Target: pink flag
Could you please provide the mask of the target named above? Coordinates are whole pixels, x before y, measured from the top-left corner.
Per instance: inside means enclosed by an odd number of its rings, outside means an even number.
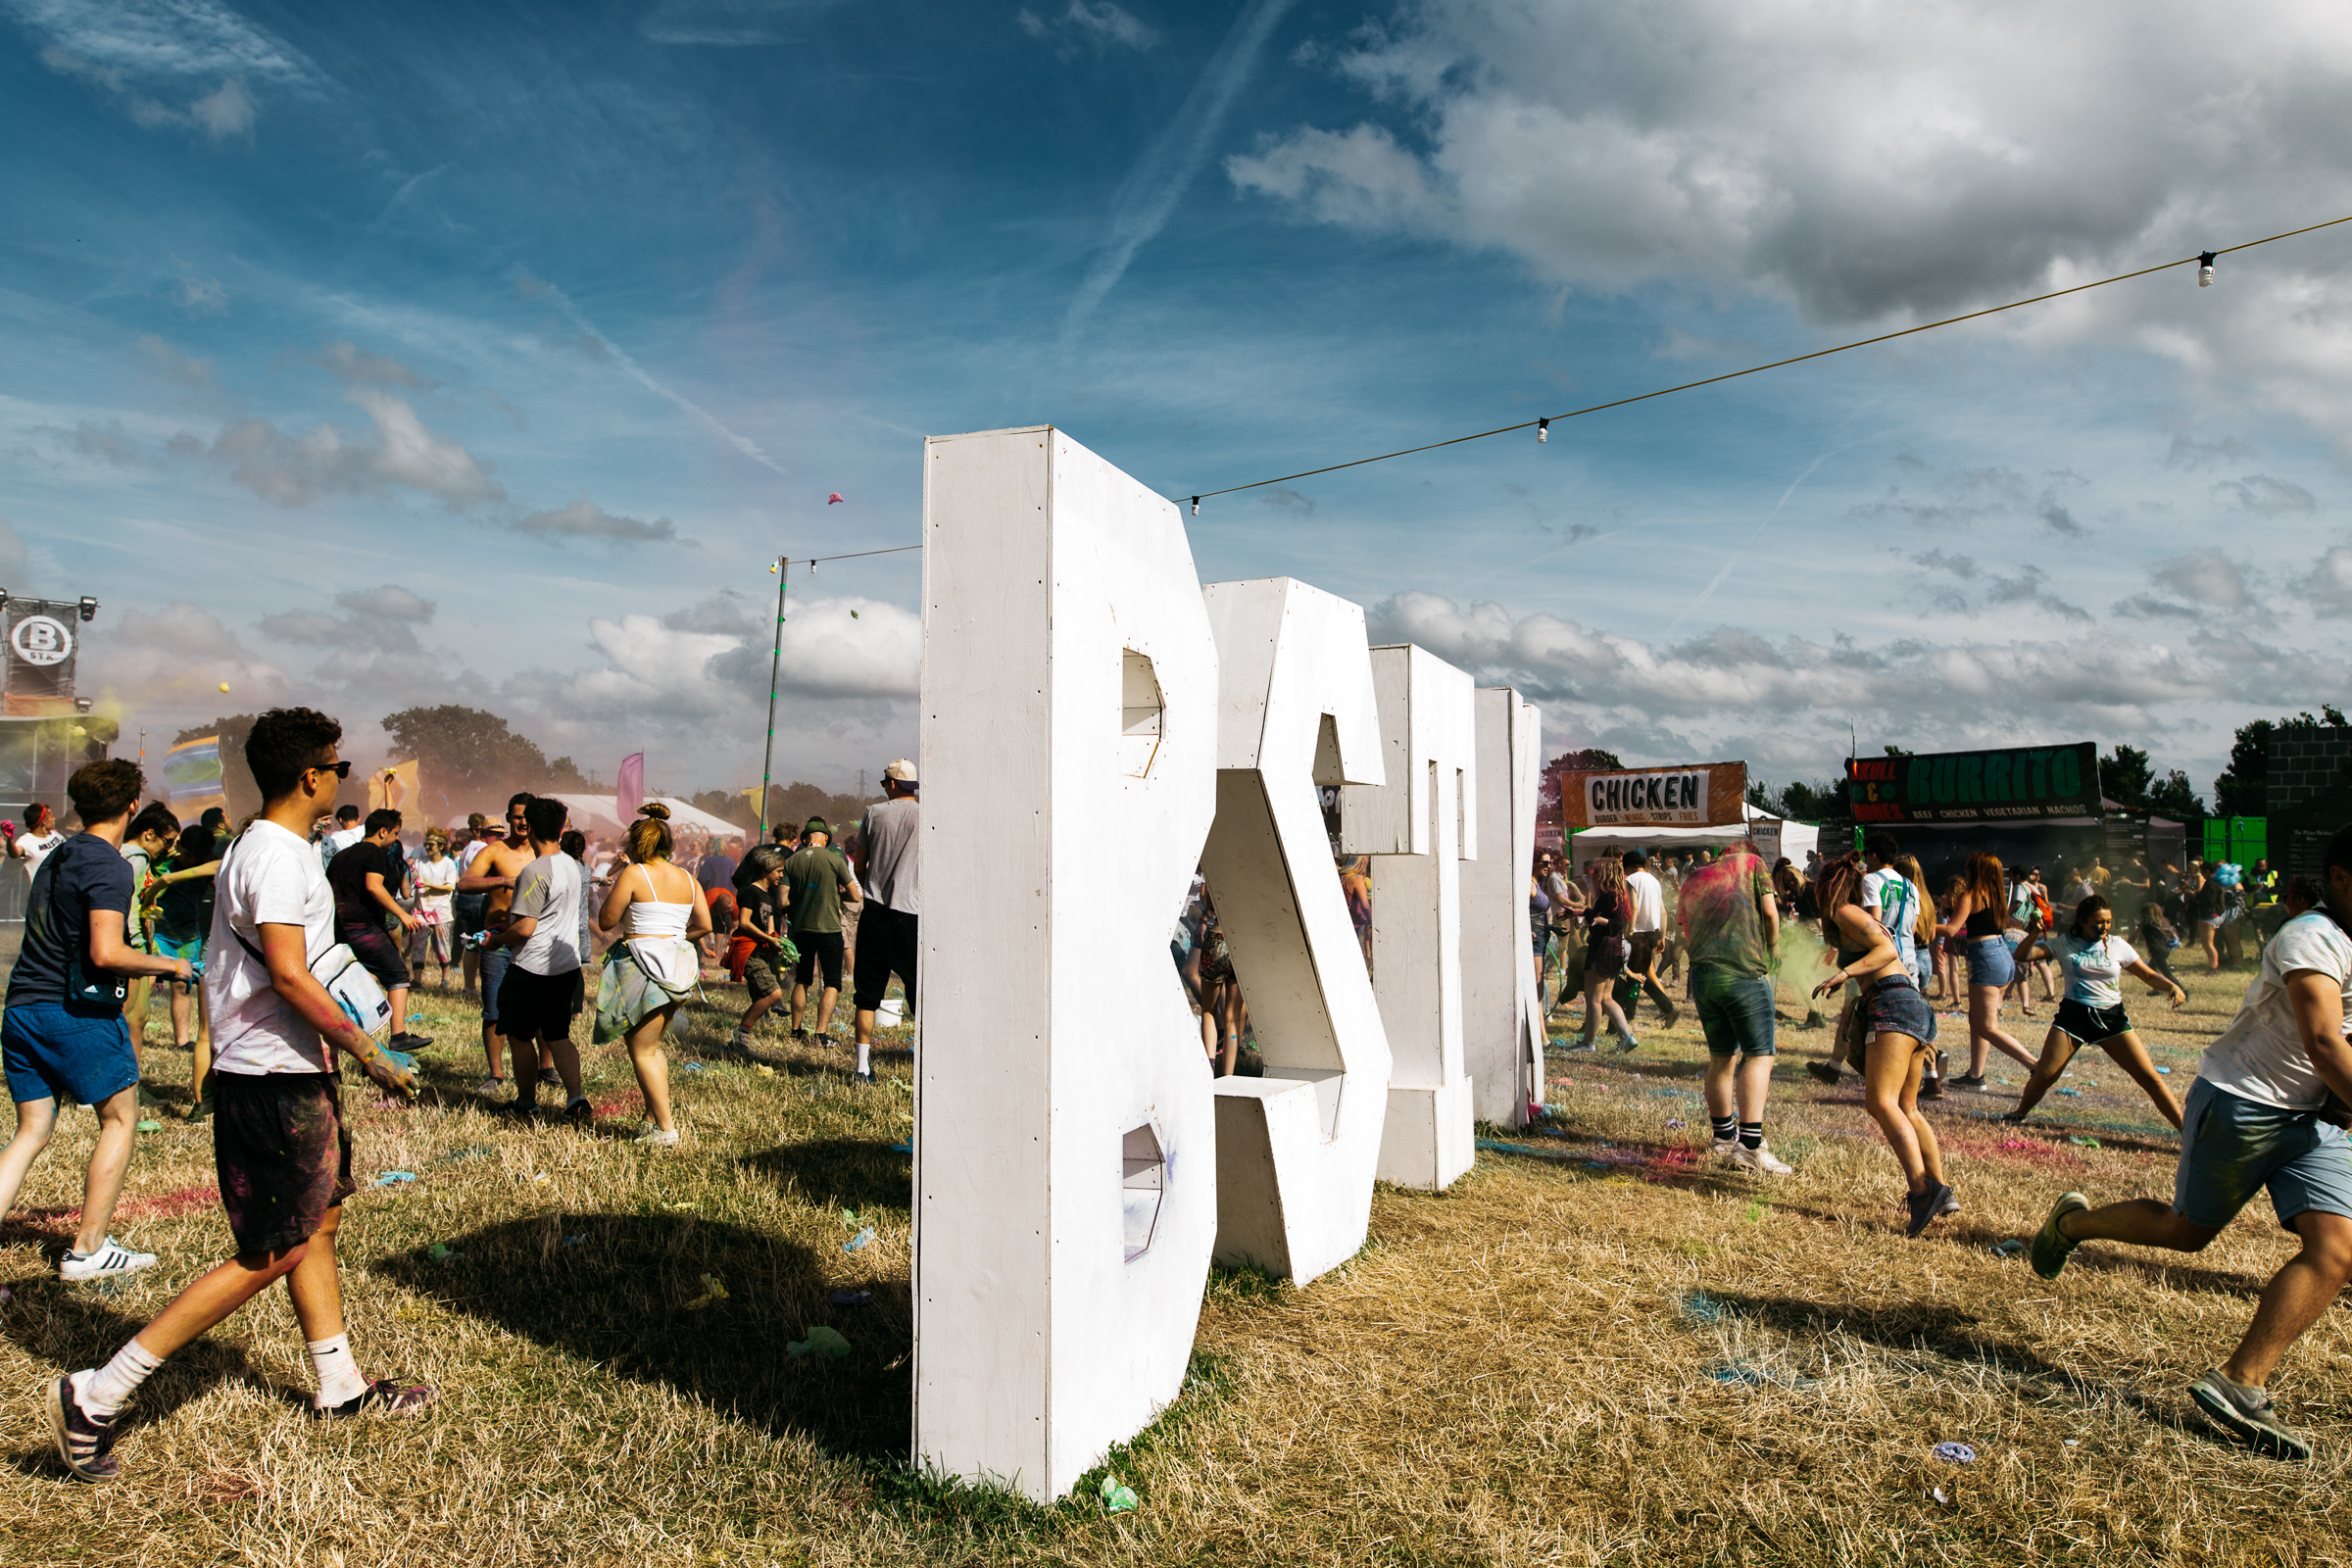
[[[828,498],[828,505],[837,504],[843,504],[845,499],[841,493],[837,492],[830,492]]]
[[[624,758],[620,762],[616,773],[615,804],[616,813],[624,825],[635,818],[645,798],[644,783],[644,754],[640,752]]]

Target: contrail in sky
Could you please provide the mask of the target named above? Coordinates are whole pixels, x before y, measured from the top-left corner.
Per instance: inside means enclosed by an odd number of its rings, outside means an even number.
[[[1688,616],[1703,607],[1744,555],[1779,514],[1795,491],[1828,458],[1856,443],[1833,444],[1818,456],[1793,478],[1772,510],[1757,525],[1746,542],[1728,557],[1723,566],[1707,586],[1687,605],[1670,625],[1666,637],[1670,638]],[[1850,412],[1835,433],[1839,435],[1868,403]]]
[[[733,431],[702,407],[651,376],[613,340],[591,322],[557,285],[526,273],[521,280],[526,293],[545,294],[578,329],[592,337],[624,372],[648,390],[688,414],[745,456],[785,477],[789,472],[770,458],[755,442]]]
[[[1137,251],[1160,232],[1208,156],[1236,94],[1250,73],[1273,27],[1294,0],[1251,0],[1206,66],[1185,103],[1152,144],[1118,191],[1103,247],[1069,306],[1061,335],[1065,347],[1127,269]]]

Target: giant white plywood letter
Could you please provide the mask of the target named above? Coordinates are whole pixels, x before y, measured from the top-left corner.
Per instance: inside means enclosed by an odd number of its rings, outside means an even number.
[[[1544,1103],[1544,1020],[1534,965],[1528,888],[1532,868],[1541,761],[1538,710],[1509,688],[1490,688],[1475,694],[1479,856],[1460,871],[1465,1062],[1474,1088],[1475,1118],[1513,1128],[1523,1125],[1530,1106]]]
[[[922,1466],[1053,1499],[1178,1394],[1194,1336],[1216,1225],[1214,1112],[1207,1066],[1167,946],[1213,814],[1218,660],[1177,508],[1051,427],[931,439],[926,445],[922,709],[923,1034],[916,1098],[914,1451]]]
[[[1383,742],[1385,784],[1343,789],[1343,849],[1373,855],[1373,980],[1392,1054],[1391,1086],[1377,1172],[1382,1179],[1423,1190],[1441,1190],[1469,1168],[1475,1156],[1471,1089],[1463,1057],[1459,860],[1478,853],[1473,685],[1469,675],[1412,645],[1371,649]]]
[[[1355,1253],[1365,1239],[1391,1066],[1386,1034],[1330,852],[1316,786],[1381,783],[1380,730],[1361,607],[1288,578],[1210,585],[1204,592],[1221,666],[1217,811],[1202,863],[1265,1065],[1264,1077],[1217,1080],[1219,1263],[1250,1264],[1303,1283]]]

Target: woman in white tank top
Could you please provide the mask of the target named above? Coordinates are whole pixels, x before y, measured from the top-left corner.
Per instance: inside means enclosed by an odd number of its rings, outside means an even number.
[[[627,866],[616,876],[598,915],[598,929],[621,936],[605,955],[594,1038],[599,1045],[624,1037],[653,1126],[637,1141],[665,1147],[678,1142],[667,1092],[666,1060],[661,1045],[669,1021],[699,980],[700,957],[694,941],[711,929],[707,898],[694,877],[670,861],[672,843],[665,806],[648,802],[626,835]]]

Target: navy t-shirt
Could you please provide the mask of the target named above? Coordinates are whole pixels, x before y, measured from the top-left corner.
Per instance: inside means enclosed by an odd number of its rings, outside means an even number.
[[[73,836],[44,858],[32,882],[21,949],[6,993],[6,1005],[68,1002],[69,964],[78,955],[88,979],[119,979],[88,964],[88,913],[94,909],[115,911],[128,917],[134,894],[132,867],[116,847],[87,832]],[[74,1007],[98,1013],[121,1010],[120,1001],[110,1004],[75,1002]]]
[[[387,892],[394,892],[396,885],[386,847],[364,840],[337,853],[327,870],[327,879],[334,893],[338,927],[383,930],[386,911],[368,889],[366,879],[370,871],[380,877]]]
[[[704,857],[699,865],[697,874],[699,884],[706,892],[732,885],[738,862],[732,858],[717,851]]]

